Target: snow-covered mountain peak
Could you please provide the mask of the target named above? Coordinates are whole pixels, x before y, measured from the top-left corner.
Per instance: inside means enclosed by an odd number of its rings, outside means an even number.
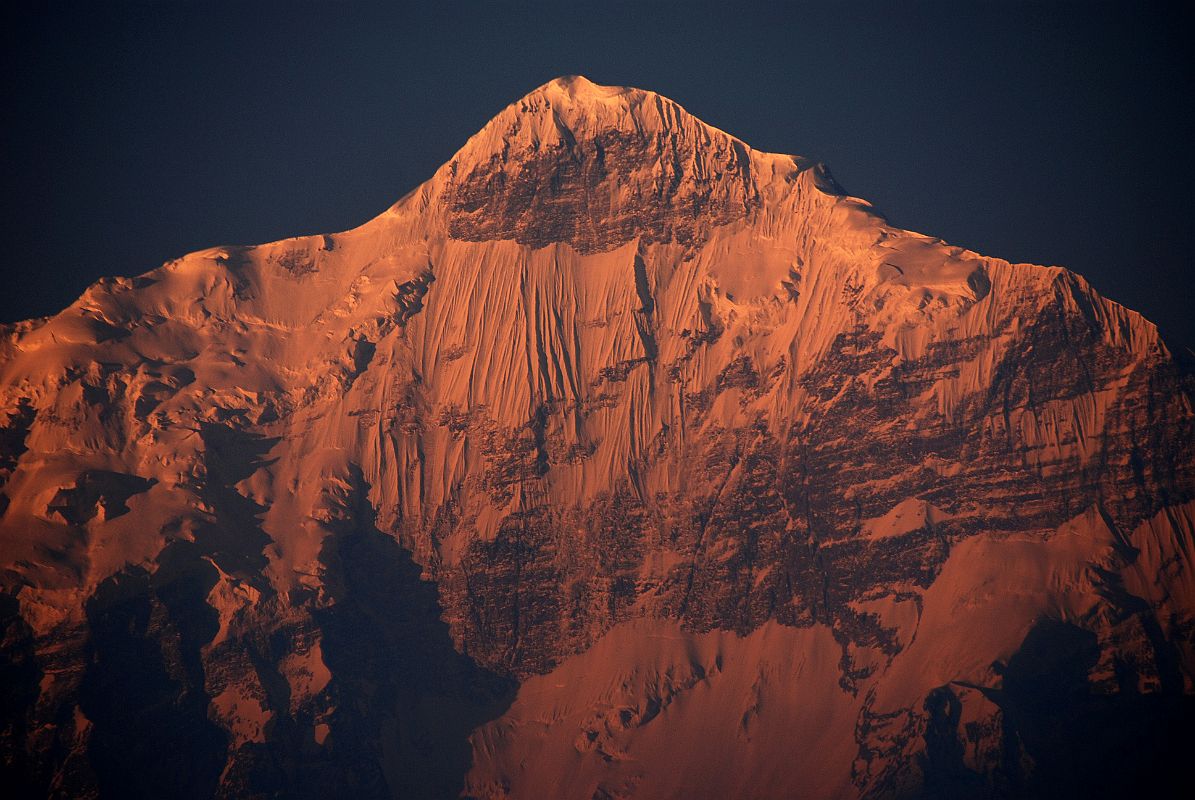
[[[1122,730],[1170,735],[1162,708],[1191,708],[1194,679],[1195,387],[1147,322],[1061,268],[1008,263],[895,227],[802,160],[756,151],[656,94],[569,77],[547,82],[498,114],[430,179],[381,216],[348,231],[197,251],[135,278],[102,279],[59,315],[0,328],[0,664],[6,680],[0,766],[28,764],[14,796],[197,796],[504,797],[888,797],[935,787],[951,797],[1005,784],[1033,797],[1081,754],[1117,753],[1108,766],[1124,775]],[[1056,718],[1037,714],[1041,697],[1068,697]],[[1091,732],[1112,732],[1096,751]]]
[[[570,146],[586,140],[617,133],[647,140],[657,135],[692,136],[705,141],[733,138],[698,119],[672,100],[654,92],[630,87],[599,85],[582,76],[562,76],[537,87],[508,106],[495,117],[457,153],[452,162],[461,164],[485,161],[499,154],[509,154],[525,148],[539,149],[556,146]]]
[[[529,93],[528,97],[536,93],[540,93],[558,97],[565,97],[574,102],[608,102],[621,96],[632,95],[640,97],[649,96],[659,97],[656,93],[631,87],[606,85],[597,84],[583,75],[563,75],[546,83]]]
[[[788,183],[808,165],[795,157],[756,152],[739,139],[705,123],[662,95],[633,88],[600,86],[582,77],[562,77],[540,86],[499,113],[440,170],[433,185],[448,213],[451,236],[466,240],[512,239],[535,247],[562,241],[583,252],[606,251],[640,235],[647,241],[701,242],[710,229],[748,216],[770,187]]]

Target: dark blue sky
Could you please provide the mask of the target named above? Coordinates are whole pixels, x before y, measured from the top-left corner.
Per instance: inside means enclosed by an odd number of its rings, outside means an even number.
[[[0,321],[50,313],[68,304],[99,275],[139,273],[193,249],[349,228],[376,214],[424,179],[491,116],[534,86],[560,74],[581,73],[598,82],[653,88],[758,148],[823,159],[848,191],[871,200],[895,223],[990,255],[1069,267],[1087,276],[1105,294],[1145,313],[1164,327],[1173,343],[1195,343],[1191,288],[1195,127],[1192,121],[1192,25],[1176,4],[1124,3],[782,4],[720,3],[396,4],[106,4],[98,10],[39,3],[3,20],[4,84],[3,276]]]

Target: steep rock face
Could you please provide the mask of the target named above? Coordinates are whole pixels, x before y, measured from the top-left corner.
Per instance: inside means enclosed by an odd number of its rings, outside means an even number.
[[[8,326],[0,343],[0,563],[3,567],[4,759],[11,783],[34,795],[162,796],[181,778],[194,796],[412,796],[791,796],[873,796],[1054,793],[1078,772],[1097,789],[1112,764],[1125,781],[1172,774],[1192,716],[1195,504],[1193,385],[1148,322],[1062,269],[1005,263],[889,226],[866,202],[846,196],[819,165],[758,152],[653,93],[568,78],[550,82],[499,114],[432,178],[379,217],[350,232],[194,253],[139,277],[102,280],[58,316]],[[1113,732],[1079,758],[1055,740],[1098,725]],[[1150,731],[1149,754],[1125,760],[1119,731]]]

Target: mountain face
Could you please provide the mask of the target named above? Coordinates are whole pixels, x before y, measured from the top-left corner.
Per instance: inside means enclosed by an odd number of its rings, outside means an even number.
[[[103,279],[59,315],[0,328],[0,607],[4,784],[21,797],[450,797],[503,798],[1121,796],[1189,776],[1195,682],[1195,386],[1148,322],[1063,269],[1010,263],[892,227],[866,202],[846,195],[820,164],[754,150],[653,93],[564,77],[540,87],[499,114],[430,179],[377,218],[349,232],[196,252],[135,278]]]

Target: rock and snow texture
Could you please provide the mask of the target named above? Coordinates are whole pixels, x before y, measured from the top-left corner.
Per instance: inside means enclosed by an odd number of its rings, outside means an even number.
[[[101,280],[59,315],[0,328],[0,603],[5,781],[32,796],[615,798],[994,796],[1109,791],[1183,774],[1195,679],[1195,419],[1192,382],[1149,323],[1064,269],[1007,263],[890,226],[867,202],[845,195],[820,164],[754,150],[653,92],[596,85],[581,77],[552,80],[501,112],[428,181],[377,218],[345,233],[199,251],[138,277]]]

